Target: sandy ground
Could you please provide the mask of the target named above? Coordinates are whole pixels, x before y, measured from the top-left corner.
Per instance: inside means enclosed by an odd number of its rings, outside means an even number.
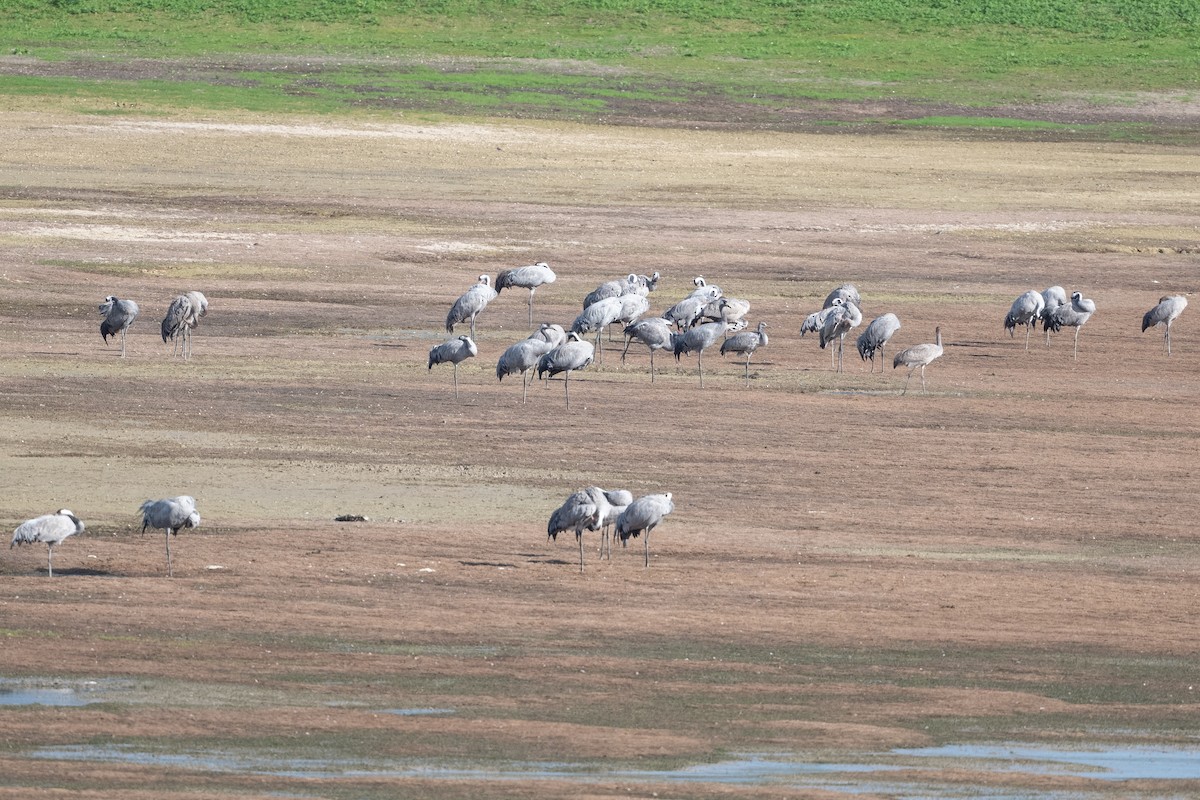
[[[528,760],[688,763],[740,752],[848,754],[971,740],[1194,744],[1198,538],[1195,530],[1200,342],[1190,310],[1176,325],[1169,359],[1159,330],[1140,332],[1140,316],[1164,294],[1195,292],[1200,254],[1196,152],[1156,145],[963,141],[932,135],[871,137],[574,127],[548,124],[353,124],[315,120],[102,118],[13,111],[0,117],[0,519],[6,526],[66,506],[89,527],[59,548],[50,581],[43,547],[13,549],[0,558],[2,676],[29,682],[128,681],[97,706],[0,708],[0,796],[214,796],[336,792],[321,781],[88,761],[63,769],[36,749],[102,743],[186,753],[202,748],[504,763]],[[752,303],[751,320],[771,326],[744,387],[740,365],[708,351],[701,391],[694,361],[659,356],[653,384],[641,348],[620,364],[618,342],[572,383],[568,412],[561,382],[534,385],[523,405],[519,380],[495,381],[495,358],[527,332],[525,291],[507,290],[478,318],[479,357],[462,365],[457,403],[448,366],[425,368],[451,302],[481,274],[544,259],[560,277],[536,294],[536,317],[569,325],[588,290],[631,271],[664,275],[650,307],[657,314],[689,291],[695,274]],[[648,570],[640,546],[599,562],[589,533],[584,574],[573,540],[545,541],[545,520],[567,493],[592,484],[674,494],[677,510],[652,536]],[[339,781],[353,796],[423,796],[838,795],[835,788],[625,785],[614,782],[407,779]],[[848,349],[843,374],[798,324],[841,281],[858,285],[866,319],[891,311],[903,320],[882,376]],[[1072,359],[1071,333],[1010,340],[1001,324],[1013,297],[1052,284],[1083,292],[1098,304]],[[205,522],[173,541],[175,579],[166,579],[162,534],[140,536],[141,501],[192,493]],[[1153,796],[1162,786],[989,773],[943,767],[940,782]],[[188,362],[172,358],[157,329],[170,298],[193,288],[211,299]],[[140,303],[125,359],[99,336],[97,305],[109,293]],[[889,365],[895,349],[931,340],[941,325],[946,355],[927,369],[928,393]],[[379,708],[452,708],[449,715],[378,714]],[[336,514],[366,514],[367,523],[333,523]]]

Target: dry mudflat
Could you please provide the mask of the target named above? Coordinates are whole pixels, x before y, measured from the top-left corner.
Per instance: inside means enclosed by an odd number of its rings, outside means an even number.
[[[0,562],[0,700],[40,688],[95,702],[80,706],[0,705],[0,797],[379,797],[880,796],[1147,797],[1200,792],[1195,772],[1108,775],[986,759],[902,756],[912,748],[1023,743],[1053,749],[1196,752],[1200,453],[1200,306],[1178,320],[1168,358],[1160,330],[1140,332],[1141,315],[1163,295],[1194,292],[1200,279],[1200,175],[1194,150],[1152,144],[961,140],[938,134],[853,136],[590,127],[543,123],[351,122],[323,119],[105,117],[10,110],[0,125],[0,519],[8,531],[24,519],[68,506],[89,528],[57,549],[50,580],[43,547],[4,550]],[[527,332],[525,291],[507,290],[478,318],[479,357],[462,365],[456,402],[448,366],[425,368],[451,302],[481,274],[544,259],[560,277],[536,294],[536,317],[569,325],[587,291],[624,274],[661,272],[654,314],[689,292],[696,274],[753,304],[749,319],[771,326],[745,386],[740,364],[708,351],[701,391],[694,358],[657,357],[653,384],[645,349],[607,345],[602,362],[573,377],[568,411],[561,383],[496,382],[496,357]],[[903,323],[887,355],[943,332],[946,354],[903,394],[904,370],[870,370],[849,347],[842,374],[799,324],[842,281],[858,285],[866,318],[893,311]],[[545,520],[567,493],[589,485],[673,494],[677,510],[653,533],[647,570],[640,541],[602,562],[589,532],[583,575],[572,537],[546,542]],[[1081,291],[1098,304],[1072,355],[1072,334],[1008,338],[1001,321],[1017,294],[1054,284]],[[204,524],[172,542],[175,578],[166,579],[162,533],[141,535],[139,503],[175,493],[196,496]],[[157,328],[171,297],[194,288],[211,300],[188,362],[172,357]],[[125,357],[99,337],[97,304],[110,293],[141,304]],[[803,772],[813,762],[894,767],[886,772]],[[784,777],[755,774],[747,755],[791,765]]]

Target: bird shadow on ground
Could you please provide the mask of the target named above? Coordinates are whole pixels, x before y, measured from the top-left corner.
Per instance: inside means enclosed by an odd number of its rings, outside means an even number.
[[[102,569],[81,567],[73,568],[60,568],[56,567],[54,573],[55,578],[71,576],[110,577],[118,576],[120,574]],[[38,568],[37,573],[41,575],[45,575],[47,571],[45,568]]]
[[[515,568],[518,566],[514,563],[478,561],[460,561],[459,563],[464,566],[473,567],[484,567],[507,568]]]

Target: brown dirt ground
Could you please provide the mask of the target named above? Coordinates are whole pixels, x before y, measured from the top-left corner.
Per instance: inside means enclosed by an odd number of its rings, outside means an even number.
[[[963,141],[928,135],[873,137],[576,127],[545,123],[377,124],[291,119],[102,118],[12,110],[0,116],[0,520],[7,526],[66,505],[88,522],[88,532],[61,545],[49,581],[43,547],[14,549],[0,558],[2,674],[11,678],[132,681],[133,689],[97,707],[0,709],[0,797],[221,797],[334,791],[318,781],[89,763],[29,759],[30,748],[95,742],[334,751],[398,758],[700,760],[735,751],[850,754],[970,738],[1189,742],[1196,712],[1197,503],[1200,346],[1192,311],[1180,318],[1170,359],[1158,331],[1140,333],[1140,315],[1166,293],[1195,292],[1200,270],[1196,152],[1154,145]],[[606,361],[573,379],[569,413],[559,384],[535,385],[522,406],[519,382],[494,380],[495,358],[526,331],[524,291],[505,292],[479,319],[479,357],[461,367],[462,400],[454,402],[449,367],[425,369],[449,305],[481,272],[546,259],[560,279],[537,293],[537,317],[569,323],[587,290],[630,271],[663,273],[654,312],[686,293],[697,273],[750,302],[772,337],[743,387],[740,366],[709,353],[701,392],[694,364],[661,357],[651,385],[644,351]],[[901,393],[903,371],[870,372],[851,352],[840,376],[798,322],[843,280],[861,288],[866,318],[892,310],[904,321],[891,352],[945,331],[946,355],[928,369],[929,394]],[[590,484],[674,493],[677,510],[654,534],[650,570],[635,549],[598,562],[590,535],[586,573],[579,575],[573,541],[545,542],[545,519],[567,493]],[[347,781],[356,796],[635,796],[795,796],[795,787],[665,787],[604,782],[372,781]],[[1000,324],[1014,296],[1055,283],[1083,291],[1099,305],[1072,361],[1069,333],[1024,349]],[[140,536],[135,511],[144,498],[193,493],[205,523],[174,541],[175,579],[166,579],[161,536]],[[171,358],[156,329],[172,295],[200,288],[212,301],[189,363]],[[106,294],[136,298],[142,309],[125,358],[99,338],[96,306]],[[1096,790],[1090,781],[942,770],[937,779],[967,785],[1025,780],[1024,788]],[[412,717],[377,713],[384,708],[454,708],[455,715]],[[369,515],[367,524],[333,523],[343,512]]]

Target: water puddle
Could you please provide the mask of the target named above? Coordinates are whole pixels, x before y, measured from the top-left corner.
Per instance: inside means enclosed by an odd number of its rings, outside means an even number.
[[[990,771],[1032,773],[1047,775],[1072,776],[1114,781],[1141,780],[1200,780],[1200,749],[1130,746],[1118,748],[1074,749],[1015,745],[955,745],[894,751],[897,755],[933,759],[946,759],[956,763],[969,762],[979,769]]]
[[[850,794],[882,794],[903,800],[919,798],[953,800],[986,796],[992,800],[1088,800],[1105,796],[1107,789],[1051,791],[1013,786],[1012,775],[1063,776],[1111,781],[1148,780],[1200,780],[1200,748],[1134,746],[1067,749],[1020,744],[993,744],[901,749],[875,755],[860,763],[847,763],[789,760],[782,755],[748,754],[725,761],[667,770],[610,769],[602,765],[541,762],[509,762],[486,766],[420,761],[293,758],[283,755],[212,750],[189,753],[159,753],[123,746],[96,747],[83,745],[40,749],[29,754],[35,758],[68,761],[99,761],[228,773],[246,773],[306,779],[414,778],[440,780],[550,780],[685,784],[717,784],[828,789]],[[963,783],[961,777],[963,770],[1006,776],[994,786]],[[394,709],[394,714],[454,713],[448,709]],[[904,779],[895,774],[902,770],[921,770],[922,780]],[[940,771],[957,773],[955,779],[937,780]],[[1150,796],[1131,791],[1127,797]]]
[[[57,706],[80,706],[85,705],[90,701],[82,697],[74,688],[32,688],[28,689],[6,688],[0,687],[0,706],[19,706],[34,705]]]
[[[49,678],[0,678],[0,706],[29,706],[36,705],[66,707],[74,707],[107,701],[114,688],[113,682],[89,680],[79,681],[63,680],[61,681]]]

